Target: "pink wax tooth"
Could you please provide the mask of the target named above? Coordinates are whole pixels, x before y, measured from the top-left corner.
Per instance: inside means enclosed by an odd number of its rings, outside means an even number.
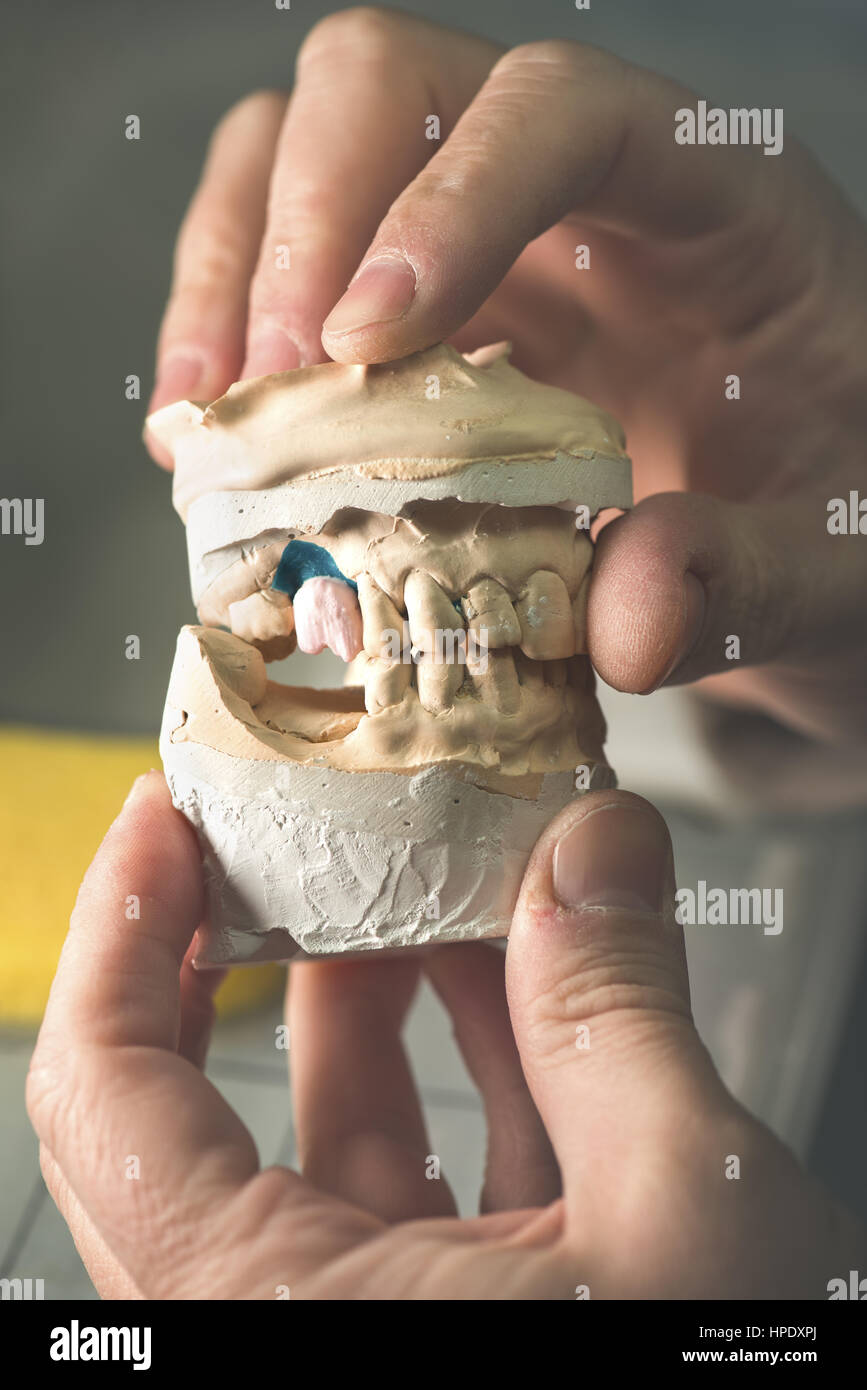
[[[349,661],[362,650],[362,618],[356,593],[349,584],[329,576],[316,576],[305,581],[294,595],[293,606],[298,648],[309,654],[318,654],[326,646],[345,661]]]

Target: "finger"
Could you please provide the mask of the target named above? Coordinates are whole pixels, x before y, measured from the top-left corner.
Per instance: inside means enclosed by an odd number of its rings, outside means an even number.
[[[48,1190],[69,1229],[80,1257],[101,1299],[106,1300],[138,1300],[144,1298],[141,1292],[100,1235],[47,1146],[40,1144],[40,1166]]]
[[[655,1152],[654,1142],[675,1127],[703,1118],[722,1088],[692,1025],[682,932],[675,920],[672,852],[666,826],[652,806],[627,792],[589,794],[560,815],[543,834],[532,855],[513,922],[507,954],[507,979],[512,1020],[525,1074],[562,1168],[567,1210],[574,1222],[581,1196],[601,1213],[628,1198],[631,1157]]]
[[[388,206],[421,169],[437,145],[426,137],[427,116],[435,114],[447,132],[502,50],[496,46],[396,12],[364,7],[333,14],[314,27],[299,53],[293,97],[280,138],[269,199],[267,225],[250,297],[249,337],[244,377],[325,361],[321,338],[323,318],[343,292]],[[380,291],[387,301],[385,312],[398,315],[415,281],[412,266],[401,259],[380,269]]]
[[[577,209],[584,223],[599,223],[610,229],[682,240],[719,229],[732,221],[768,172],[768,162],[734,150],[680,146],[674,141],[675,110],[695,100],[686,89],[591,47],[567,41],[548,41],[517,47],[503,56],[440,150],[391,207],[364,254],[359,274],[326,322],[322,340],[330,354],[342,361],[384,362],[453,335],[487,299],[528,244]],[[401,314],[395,317],[378,264],[384,255],[412,266],[415,292]]]
[[[195,836],[186,821],[172,808],[162,776],[155,774],[139,779],[118,819],[109,831],[80,890],[28,1077],[28,1110],[37,1133],[53,1155],[104,1240],[137,1285],[150,1291],[174,1282],[184,1272],[196,1279],[195,1258],[205,1258],[209,1235],[218,1236],[208,1218],[215,1205],[235,1192],[258,1168],[255,1145],[239,1119],[202,1074],[175,1052],[180,1032],[180,968],[201,913],[201,872]]]
[[[203,910],[200,860],[195,836],[187,821],[172,806],[163,775],[154,771],[136,780],[117,820],[108,831],[79,891],[42,1028],[41,1047],[66,1038],[84,1046],[142,1046],[176,1050],[179,1033],[179,972]]]
[[[180,1027],[177,1051],[180,1056],[187,1059],[200,1069],[204,1067],[216,1016],[215,993],[228,973],[227,969],[196,970],[193,966],[193,960],[199,952],[195,938],[185,955],[181,968],[179,981],[180,999]]]
[[[266,198],[276,142],[287,104],[284,93],[258,92],[239,103],[223,118],[214,134],[198,188],[182,224],[177,245],[172,286],[159,337],[156,382],[148,413],[182,398],[212,401],[237,379],[243,359],[248,294],[264,228]],[[155,461],[169,468],[172,460],[163,446],[146,433],[146,441]]]
[[[588,606],[588,645],[593,664],[606,682],[621,690],[647,693],[665,682],[690,682],[713,673],[774,662],[816,670],[824,653],[846,647],[850,632],[858,630],[867,568],[862,546],[827,532],[826,479],[822,497],[810,495],[772,504],[739,504],[692,494],[661,494],[650,498],[600,531]],[[805,725],[806,731],[821,732],[826,711],[815,707],[816,726]],[[793,717],[797,705],[803,707],[802,688],[793,688]]]
[[[474,943],[440,947],[428,957],[425,970],[453,1021],[457,1044],[484,1102],[488,1134],[485,1179],[479,1208],[484,1213],[548,1205],[560,1195],[561,1184],[558,1164],[524,1076],[509,1017],[504,980],[505,954],[486,945]]]
[[[417,987],[421,964],[416,960],[298,963],[289,971],[288,1004],[291,1073],[298,1147],[303,1174],[312,1184],[392,1223],[416,1217],[454,1214],[456,1208],[446,1181],[427,1178],[430,1147],[419,1099],[400,1035],[405,1017]]]

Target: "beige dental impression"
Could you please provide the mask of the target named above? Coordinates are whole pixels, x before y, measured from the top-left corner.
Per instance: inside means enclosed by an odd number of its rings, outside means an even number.
[[[579,789],[610,780],[602,749],[605,732],[586,649],[586,607],[593,553],[586,522],[602,508],[631,505],[629,464],[617,422],[573,394],[532,382],[509,364],[507,344],[463,356],[443,344],[400,362],[368,367],[331,364],[240,383],[206,409],[183,401],[152,416],[148,427],[175,455],[175,504],[187,522],[192,588],[202,626],[181,631],[160,744],[174,799],[199,829],[208,873],[211,923],[203,963],[361,950],[505,934],[527,853],[546,820]],[[315,543],[357,587],[364,641],[341,690],[297,689],[268,680],[266,664],[294,648],[293,603],[272,585],[285,548],[292,538]]]

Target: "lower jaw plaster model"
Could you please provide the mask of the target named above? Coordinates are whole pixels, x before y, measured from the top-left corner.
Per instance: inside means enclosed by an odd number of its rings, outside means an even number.
[[[585,644],[585,614],[592,555],[589,521],[601,508],[631,505],[630,468],[617,422],[575,395],[530,381],[508,363],[508,344],[462,356],[444,344],[395,363],[366,367],[328,364],[238,383],[208,408],[181,401],[151,416],[148,427],[175,455],[175,505],[186,521],[194,598],[202,625],[181,630],[161,734],[161,751],[173,800],[199,831],[208,885],[209,923],[198,964],[272,960],[504,936],[531,847],[548,821],[582,788],[612,784],[602,751],[605,730]],[[306,652],[330,648],[350,664],[344,689],[286,688],[268,679],[266,662],[287,656],[297,643]]]

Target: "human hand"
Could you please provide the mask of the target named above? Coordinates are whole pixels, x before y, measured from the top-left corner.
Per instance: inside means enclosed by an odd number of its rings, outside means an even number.
[[[496,44],[397,12],[365,7],[336,13],[315,26],[302,47],[292,98],[261,92],[232,110],[217,131],[204,175],[181,233],[172,295],[161,334],[154,408],[182,395],[213,399],[236,378],[327,360],[374,362],[392,359],[446,338],[465,348],[507,337],[515,340],[515,364],[544,381],[579,391],[615,412],[626,428],[640,506],[601,532],[589,610],[589,648],[595,667],[610,685],[632,692],[708,677],[704,690],[766,711],[797,730],[851,747],[867,737],[867,629],[863,621],[867,551],[860,537],[828,535],[827,501],[864,487],[867,422],[867,244],[862,223],[802,148],[788,137],[782,155],[768,158],[757,148],[681,146],[674,141],[675,111],[696,101],[686,89],[598,50],[565,41],[529,44],[506,52]],[[575,247],[590,245],[591,269],[576,270]],[[424,138],[428,115],[441,119],[440,143]],[[726,377],[740,377],[741,399],[725,399]],[[279,246],[291,247],[291,269],[277,268]],[[374,267],[340,297],[357,268]],[[732,634],[740,639],[740,659],[730,658]]]
[[[727,1095],[691,1023],[682,935],[674,920],[671,846],[663,821],[648,804],[626,793],[593,793],[566,810],[541,837],[527,872],[506,955],[511,1027],[503,1004],[501,954],[482,944],[443,947],[426,958],[426,969],[453,1017],[459,1043],[484,1100],[490,1138],[482,1216],[460,1221],[445,1182],[426,1179],[429,1140],[399,1034],[420,965],[414,958],[291,966],[291,1063],[302,1174],[280,1167],[261,1169],[252,1136],[203,1073],[215,976],[191,969],[191,941],[202,911],[200,862],[193,831],[172,807],[161,775],[140,779],[92,864],[79,896],[28,1078],[28,1109],[40,1139],[43,1174],[100,1294],[107,1298],[193,1299],[347,1298],[495,1299],[601,1297],[825,1297],[828,1281],[864,1264],[863,1234],[799,1170],[791,1155]],[[140,918],[125,917],[130,893],[139,898]],[[741,1176],[726,1179],[735,1155]]]

